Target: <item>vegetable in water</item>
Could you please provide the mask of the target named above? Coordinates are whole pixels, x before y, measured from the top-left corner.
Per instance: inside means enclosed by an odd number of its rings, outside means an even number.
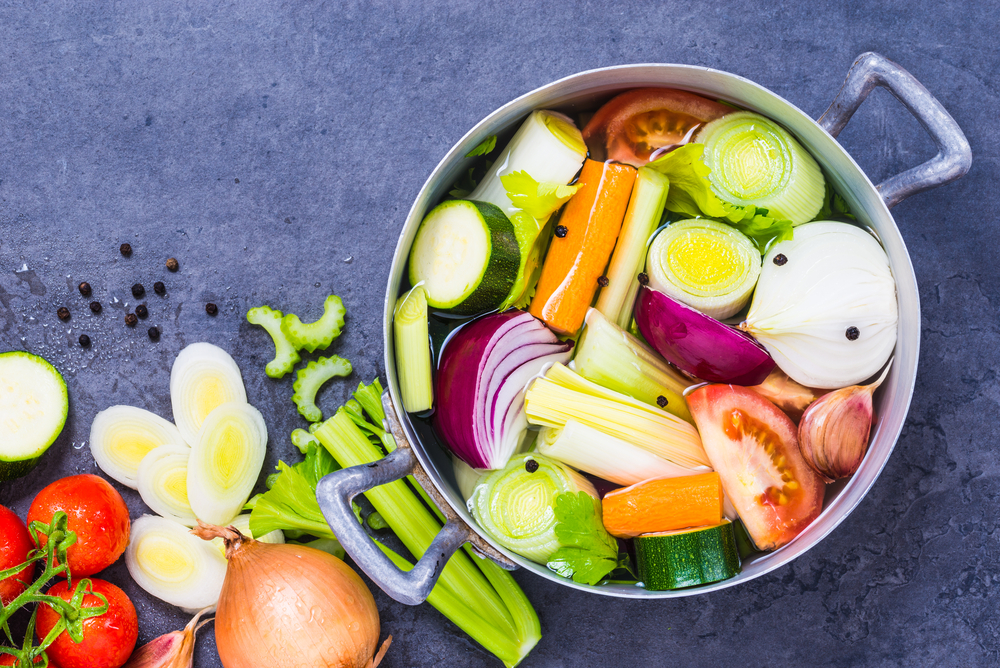
[[[634,542],[638,575],[647,591],[669,590],[708,584],[733,577],[740,572],[740,561],[733,526],[728,520],[724,520],[720,525],[646,534],[635,538]]]
[[[240,369],[230,355],[222,349],[209,343],[200,342],[186,346],[175,359],[171,370],[170,391],[173,416],[184,442],[192,446],[197,442],[202,424],[219,405],[229,402],[247,403],[247,397]]]
[[[723,518],[723,491],[719,475],[713,471],[703,474],[645,480],[631,486],[612,491],[605,495],[602,502],[604,526],[611,535],[622,538],[631,538],[641,534],[675,530],[684,528],[719,524]]]
[[[45,359],[27,352],[13,351],[0,354],[0,483],[26,475],[35,467],[42,456],[61,433],[68,413],[68,396],[65,381],[59,372]]]
[[[806,387],[789,378],[780,368],[776,367],[763,382],[750,388],[773,403],[790,417],[794,422],[798,423],[807,407],[824,393],[824,391]]]
[[[563,577],[570,578],[579,583],[595,585],[621,564],[617,541],[606,532],[602,524],[600,501],[586,491],[561,493],[556,497],[554,506],[555,530],[560,546],[548,559],[546,566]]]
[[[746,320],[740,327],[761,342],[785,374],[806,387],[833,389],[860,383],[877,373],[887,361],[896,343],[898,314],[895,285],[885,252],[874,237],[866,231],[847,223],[823,221],[797,227],[794,240],[777,243],[765,256],[761,276]],[[781,264],[775,262],[780,254],[786,261]]]
[[[411,413],[426,411],[433,407],[433,385],[426,292],[422,286],[418,285],[407,292],[397,300],[393,316],[393,325],[396,365],[404,410]]]
[[[139,467],[138,490],[143,500],[149,508],[161,516],[187,526],[195,526],[196,518],[188,500],[187,474],[191,448],[186,445],[163,445],[152,450],[143,459]]]
[[[352,371],[352,366],[349,361],[338,356],[334,355],[329,357],[322,357],[309,363],[306,367],[298,370],[296,380],[293,384],[293,394],[292,399],[301,415],[311,422],[317,422],[323,419],[322,412],[316,404],[316,395],[323,384],[335,377],[347,377]]]
[[[186,443],[180,432],[174,424],[146,410],[130,406],[113,406],[98,413],[95,417],[90,430],[90,448],[95,460],[103,472],[124,485],[133,489],[138,489],[138,473],[141,463],[148,453],[157,448],[166,445],[186,447]]]
[[[324,302],[324,313],[320,319],[312,323],[302,323],[298,316],[294,314],[287,314],[282,317],[281,330],[291,345],[297,349],[312,352],[318,349],[325,349],[340,335],[343,327],[346,311],[339,296],[329,295]]]
[[[517,171],[499,177],[507,192],[508,197],[513,205],[537,220],[546,220],[552,215],[580,189],[580,185],[564,185],[559,183],[537,182],[527,171]]]
[[[249,323],[260,326],[269,334],[275,347],[275,357],[265,366],[265,372],[269,377],[278,379],[290,372],[301,359],[296,347],[289,341],[282,329],[283,313],[265,305],[249,309],[245,317]]]

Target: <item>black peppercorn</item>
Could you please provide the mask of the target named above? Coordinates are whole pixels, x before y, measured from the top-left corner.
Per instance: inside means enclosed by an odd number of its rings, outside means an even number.
[[[92,292],[91,286],[86,282],[81,282],[78,287],[79,291],[83,297],[90,296]]]
[[[599,286],[602,287],[607,287],[609,284],[609,279],[605,276],[600,276],[597,280]]]
[[[846,339],[853,341],[858,339],[860,335],[860,332],[858,328],[854,326],[850,326],[846,331]]]
[[[137,319],[136,315],[132,313],[125,314],[125,323],[130,327],[134,327],[137,323]]]
[[[174,272],[178,271],[179,267],[178,261],[174,258],[169,258],[166,262],[166,266],[169,271]]]
[[[640,285],[644,286],[648,285],[649,281],[649,276],[644,272],[638,273],[638,280]]]
[[[148,330],[148,334],[149,338],[153,341],[157,341],[160,337],[160,333],[157,327],[150,327]]]
[[[568,233],[568,227],[561,225],[556,225],[554,232],[556,237],[560,238],[564,238]]]
[[[90,337],[85,334],[81,334],[78,339],[80,346],[85,347],[89,347],[91,342]]]
[[[539,465],[537,461],[533,459],[527,459],[525,462],[525,470],[529,473],[533,473],[537,471],[539,467]]]
[[[132,295],[136,298],[141,298],[145,294],[145,290],[142,284],[137,283],[133,285],[131,289]]]
[[[95,314],[99,314],[102,310],[102,304],[98,301],[92,301],[89,305],[90,310]]]
[[[218,308],[216,304],[212,303],[207,303],[205,308],[207,313],[212,316],[215,316],[218,312]]]
[[[778,266],[784,266],[788,261],[786,255],[778,253],[773,259],[773,263]]]
[[[148,310],[145,304],[140,304],[135,308],[135,312],[138,317],[145,319],[148,315]]]
[[[57,315],[61,321],[66,321],[70,319],[70,311],[65,307],[60,307],[57,311]]]
[[[163,282],[158,281],[155,282],[153,287],[154,291],[157,295],[165,295],[165,286]]]
[[[662,408],[664,408],[668,405],[668,401],[666,397],[662,395],[661,395],[657,397],[656,401],[658,406]]]
[[[128,257],[132,255],[132,249],[129,243],[123,243],[120,247],[120,252],[123,256]]]

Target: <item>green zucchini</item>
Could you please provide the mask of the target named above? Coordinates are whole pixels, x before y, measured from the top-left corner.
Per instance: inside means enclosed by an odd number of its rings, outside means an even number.
[[[726,520],[720,525],[642,535],[635,538],[634,543],[639,578],[647,590],[655,591],[668,590],[707,584],[731,578],[740,572],[740,560],[732,524]]]
[[[0,482],[24,476],[35,467],[41,457],[61,433],[68,414],[68,395],[65,381],[59,372],[45,359],[26,352],[15,351],[0,354]]]
[[[467,200],[449,200],[435,207],[422,221],[411,250],[409,264],[409,277],[412,285],[423,285],[429,306],[461,314],[476,314],[498,309],[512,289],[520,263],[520,253],[513,226],[501,209],[490,203]]]

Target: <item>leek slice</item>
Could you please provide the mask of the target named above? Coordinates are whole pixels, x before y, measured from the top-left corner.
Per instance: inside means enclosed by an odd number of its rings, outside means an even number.
[[[708,219],[692,219],[672,223],[658,234],[650,247],[647,263],[647,272],[651,287],[715,319],[724,319],[740,311],[749,300],[761,272],[761,254],[752,241],[732,226]]]
[[[163,445],[185,445],[185,440],[175,425],[159,416],[140,408],[121,405],[103,410],[95,416],[90,432],[90,446],[92,454],[98,465],[107,475],[124,485],[137,490],[140,464],[149,452]]]
[[[504,468],[492,472],[480,481],[468,502],[469,509],[481,527],[501,545],[537,563],[545,564],[551,556],[561,545],[555,533],[556,520],[554,510],[555,498],[562,493],[583,491],[597,499],[597,494],[592,484],[580,474],[559,462],[541,455],[529,453],[512,457]]]
[[[204,422],[197,442],[193,445],[188,466],[187,485],[189,502],[196,516],[207,523],[225,525],[237,515],[249,497],[262,468],[267,444],[267,428],[259,411],[248,403],[230,402],[221,405],[211,412]]]
[[[199,610],[217,603],[225,579],[227,564],[225,557],[209,543],[191,534],[187,527],[162,517],[145,515],[132,522],[129,545],[125,553],[126,566],[134,581],[148,593],[170,604],[189,610]]]
[[[651,405],[656,406],[692,424],[693,420],[683,396],[683,391],[692,384],[684,376],[664,362],[658,354],[636,337],[617,326],[599,311],[591,308],[586,315],[586,327],[578,343],[572,367],[582,377],[604,387],[629,396]]]
[[[411,413],[429,410],[433,405],[433,389],[426,291],[419,284],[398,299],[396,304],[393,320],[396,363],[404,409]]]
[[[149,452],[143,459],[138,471],[138,490],[143,500],[149,508],[161,516],[192,528],[197,520],[188,500],[187,483],[187,472],[191,449],[186,445],[163,445]]]
[[[250,523],[251,513],[244,513],[237,516],[226,525],[232,527],[239,531],[243,536],[248,536],[259,542],[273,544],[281,544],[285,543],[285,539],[283,531],[279,529],[273,530],[259,537],[253,534],[250,528]],[[221,555],[225,558],[225,544],[222,538],[215,538],[208,542],[218,550]]]
[[[193,446],[198,439],[199,430],[209,414],[220,405],[229,402],[247,402],[247,397],[240,369],[230,355],[222,349],[212,344],[200,342],[188,345],[177,356],[171,369],[170,390],[173,415],[179,431],[185,442]]]
[[[726,115],[705,125],[695,138],[695,143],[704,143],[705,151],[702,159],[711,172],[708,177],[715,193],[722,200],[741,206],[751,205],[767,209],[770,217],[790,220],[796,225],[811,221],[822,208],[825,195],[825,179],[815,159],[785,130],[772,121],[756,113],[744,111]]]

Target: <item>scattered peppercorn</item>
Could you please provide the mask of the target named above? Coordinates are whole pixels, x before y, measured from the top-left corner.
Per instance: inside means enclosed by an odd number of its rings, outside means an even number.
[[[137,323],[138,320],[135,314],[131,313],[127,313],[125,316],[125,323],[130,327],[134,327]]]
[[[858,328],[854,326],[850,326],[846,331],[846,339],[853,341],[859,339],[860,332]]]
[[[82,296],[86,297],[91,295],[92,291],[90,284],[86,282],[81,282],[78,287],[79,291]]]
[[[784,266],[787,262],[787,257],[783,254],[778,253],[773,259],[773,263],[778,266]]]
[[[169,258],[166,262],[166,266],[169,271],[174,272],[178,271],[179,267],[178,261],[174,258]]]
[[[120,252],[123,256],[128,257],[132,255],[132,249],[129,243],[123,243],[120,247]]]
[[[640,285],[644,286],[648,285],[649,281],[648,275],[644,272],[640,272],[638,275],[638,280]]]
[[[568,228],[563,225],[556,225],[554,232],[556,237],[563,238],[568,234]]]
[[[600,276],[597,280],[599,286],[602,287],[607,287],[609,284],[609,279],[605,276]]]
[[[205,308],[208,315],[215,316],[218,312],[218,308],[216,304],[212,303],[207,303]]]
[[[135,308],[135,312],[138,317],[145,319],[148,315],[148,310],[145,304],[140,304]]]
[[[70,311],[65,307],[60,307],[57,311],[57,315],[61,321],[66,321],[70,319]]]
[[[85,334],[81,334],[78,339],[80,346],[85,347],[89,347],[91,342],[90,337]]]
[[[145,294],[145,290],[143,285],[138,283],[132,286],[131,291],[132,295],[136,298],[141,298]]]
[[[158,281],[155,282],[153,287],[154,291],[157,295],[165,295],[165,286],[163,282]]]
[[[150,327],[148,330],[148,334],[149,338],[153,341],[157,341],[160,337],[160,333],[157,327]]]
[[[91,311],[95,314],[99,314],[102,310],[102,304],[98,301],[92,301],[89,306]]]
[[[533,459],[527,459],[525,462],[525,470],[529,473],[533,473],[537,471],[539,467],[539,465],[537,461]]]
[[[668,405],[668,401],[666,397],[662,395],[661,395],[657,397],[656,401],[658,406],[662,408],[664,408]]]

